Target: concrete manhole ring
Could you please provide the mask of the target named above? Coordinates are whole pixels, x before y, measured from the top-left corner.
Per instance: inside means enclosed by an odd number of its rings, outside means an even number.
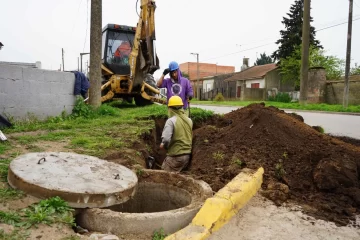
[[[178,231],[188,225],[199,210],[207,198],[212,197],[212,191],[210,187],[207,183],[179,174],[153,170],[144,170],[144,171],[138,182],[136,193],[132,199],[125,203],[104,209],[96,208],[82,210],[76,218],[79,225],[92,231],[96,231],[115,234],[115,235],[132,234],[136,235],[139,234],[151,235],[155,230],[164,229],[164,232],[168,234]]]
[[[106,207],[122,203],[128,200],[134,195],[138,179],[135,173],[126,167],[90,156],[66,152],[44,152],[40,153],[30,153],[19,156],[10,163],[8,175],[8,182],[14,188],[22,190],[28,194],[41,199],[58,196],[68,202],[70,206],[76,208],[99,207]]]

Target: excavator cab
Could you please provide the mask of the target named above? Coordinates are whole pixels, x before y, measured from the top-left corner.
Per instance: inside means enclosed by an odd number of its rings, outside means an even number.
[[[137,105],[146,105],[155,102],[166,104],[165,100],[159,97],[160,93],[153,75],[155,71],[159,69],[159,59],[157,58],[155,44],[155,27],[154,12],[156,7],[155,0],[141,0],[141,4],[139,18],[136,28],[124,25],[108,24],[103,28],[102,35],[102,83],[101,89],[102,93],[101,101],[105,102],[115,98],[122,98],[130,102],[134,99]]]
[[[136,28],[122,25],[112,24],[108,24],[103,28],[102,35],[102,60],[104,65],[115,74],[122,75],[126,75],[130,74],[130,66],[129,61],[130,55],[133,45],[134,37],[136,32]]]

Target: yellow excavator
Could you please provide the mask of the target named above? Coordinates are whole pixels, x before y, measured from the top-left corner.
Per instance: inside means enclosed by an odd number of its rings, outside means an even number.
[[[157,87],[153,75],[154,72],[159,69],[159,60],[156,53],[155,42],[155,23],[154,16],[156,5],[154,0],[141,0],[139,19],[136,27],[132,27],[123,25],[112,24],[108,24],[103,28],[102,35],[102,83],[101,89],[102,93],[101,101],[105,102],[115,98],[121,98],[129,102],[135,101],[136,105],[141,106],[155,102],[167,104]],[[139,0],[136,3],[137,6]]]

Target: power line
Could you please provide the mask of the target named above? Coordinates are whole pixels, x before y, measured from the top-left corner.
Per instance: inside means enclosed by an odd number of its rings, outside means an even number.
[[[331,28],[345,24],[349,23],[348,22],[347,20],[346,22],[344,22],[330,26],[317,30],[316,31],[316,32]],[[352,22],[359,20],[360,20],[360,16],[359,18],[354,19]]]
[[[87,14],[86,27],[86,31],[84,43],[83,50],[82,52],[86,51],[85,50],[86,41],[88,28],[88,19],[89,11],[88,10],[89,0],[87,0]]]
[[[81,0],[79,5],[78,8],[75,21],[74,22],[71,33],[70,38],[70,40],[73,33],[79,14],[79,11],[81,6],[82,0]]]
[[[269,45],[274,44],[276,43],[272,42],[270,43],[269,43],[255,47],[246,49],[239,51],[224,55],[216,57],[203,60],[203,61],[207,61],[210,60],[224,57],[232,55],[246,51],[255,49]]]
[[[356,1],[354,1],[354,3],[359,9],[360,7],[359,5],[358,5]]]

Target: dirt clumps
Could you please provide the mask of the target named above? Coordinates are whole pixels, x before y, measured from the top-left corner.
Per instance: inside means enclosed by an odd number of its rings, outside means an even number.
[[[239,173],[243,167],[254,169],[261,167],[265,169],[263,186],[264,194],[278,204],[288,200],[294,201],[307,207],[309,214],[344,225],[348,223],[356,214],[360,214],[360,148],[319,132],[304,123],[298,115],[288,114],[283,111],[273,107],[266,107],[262,104],[253,104],[224,115],[224,120],[220,121],[220,125],[214,122],[194,130],[193,153],[191,165],[188,173],[197,179],[201,179],[210,184],[213,190],[217,191]]]

